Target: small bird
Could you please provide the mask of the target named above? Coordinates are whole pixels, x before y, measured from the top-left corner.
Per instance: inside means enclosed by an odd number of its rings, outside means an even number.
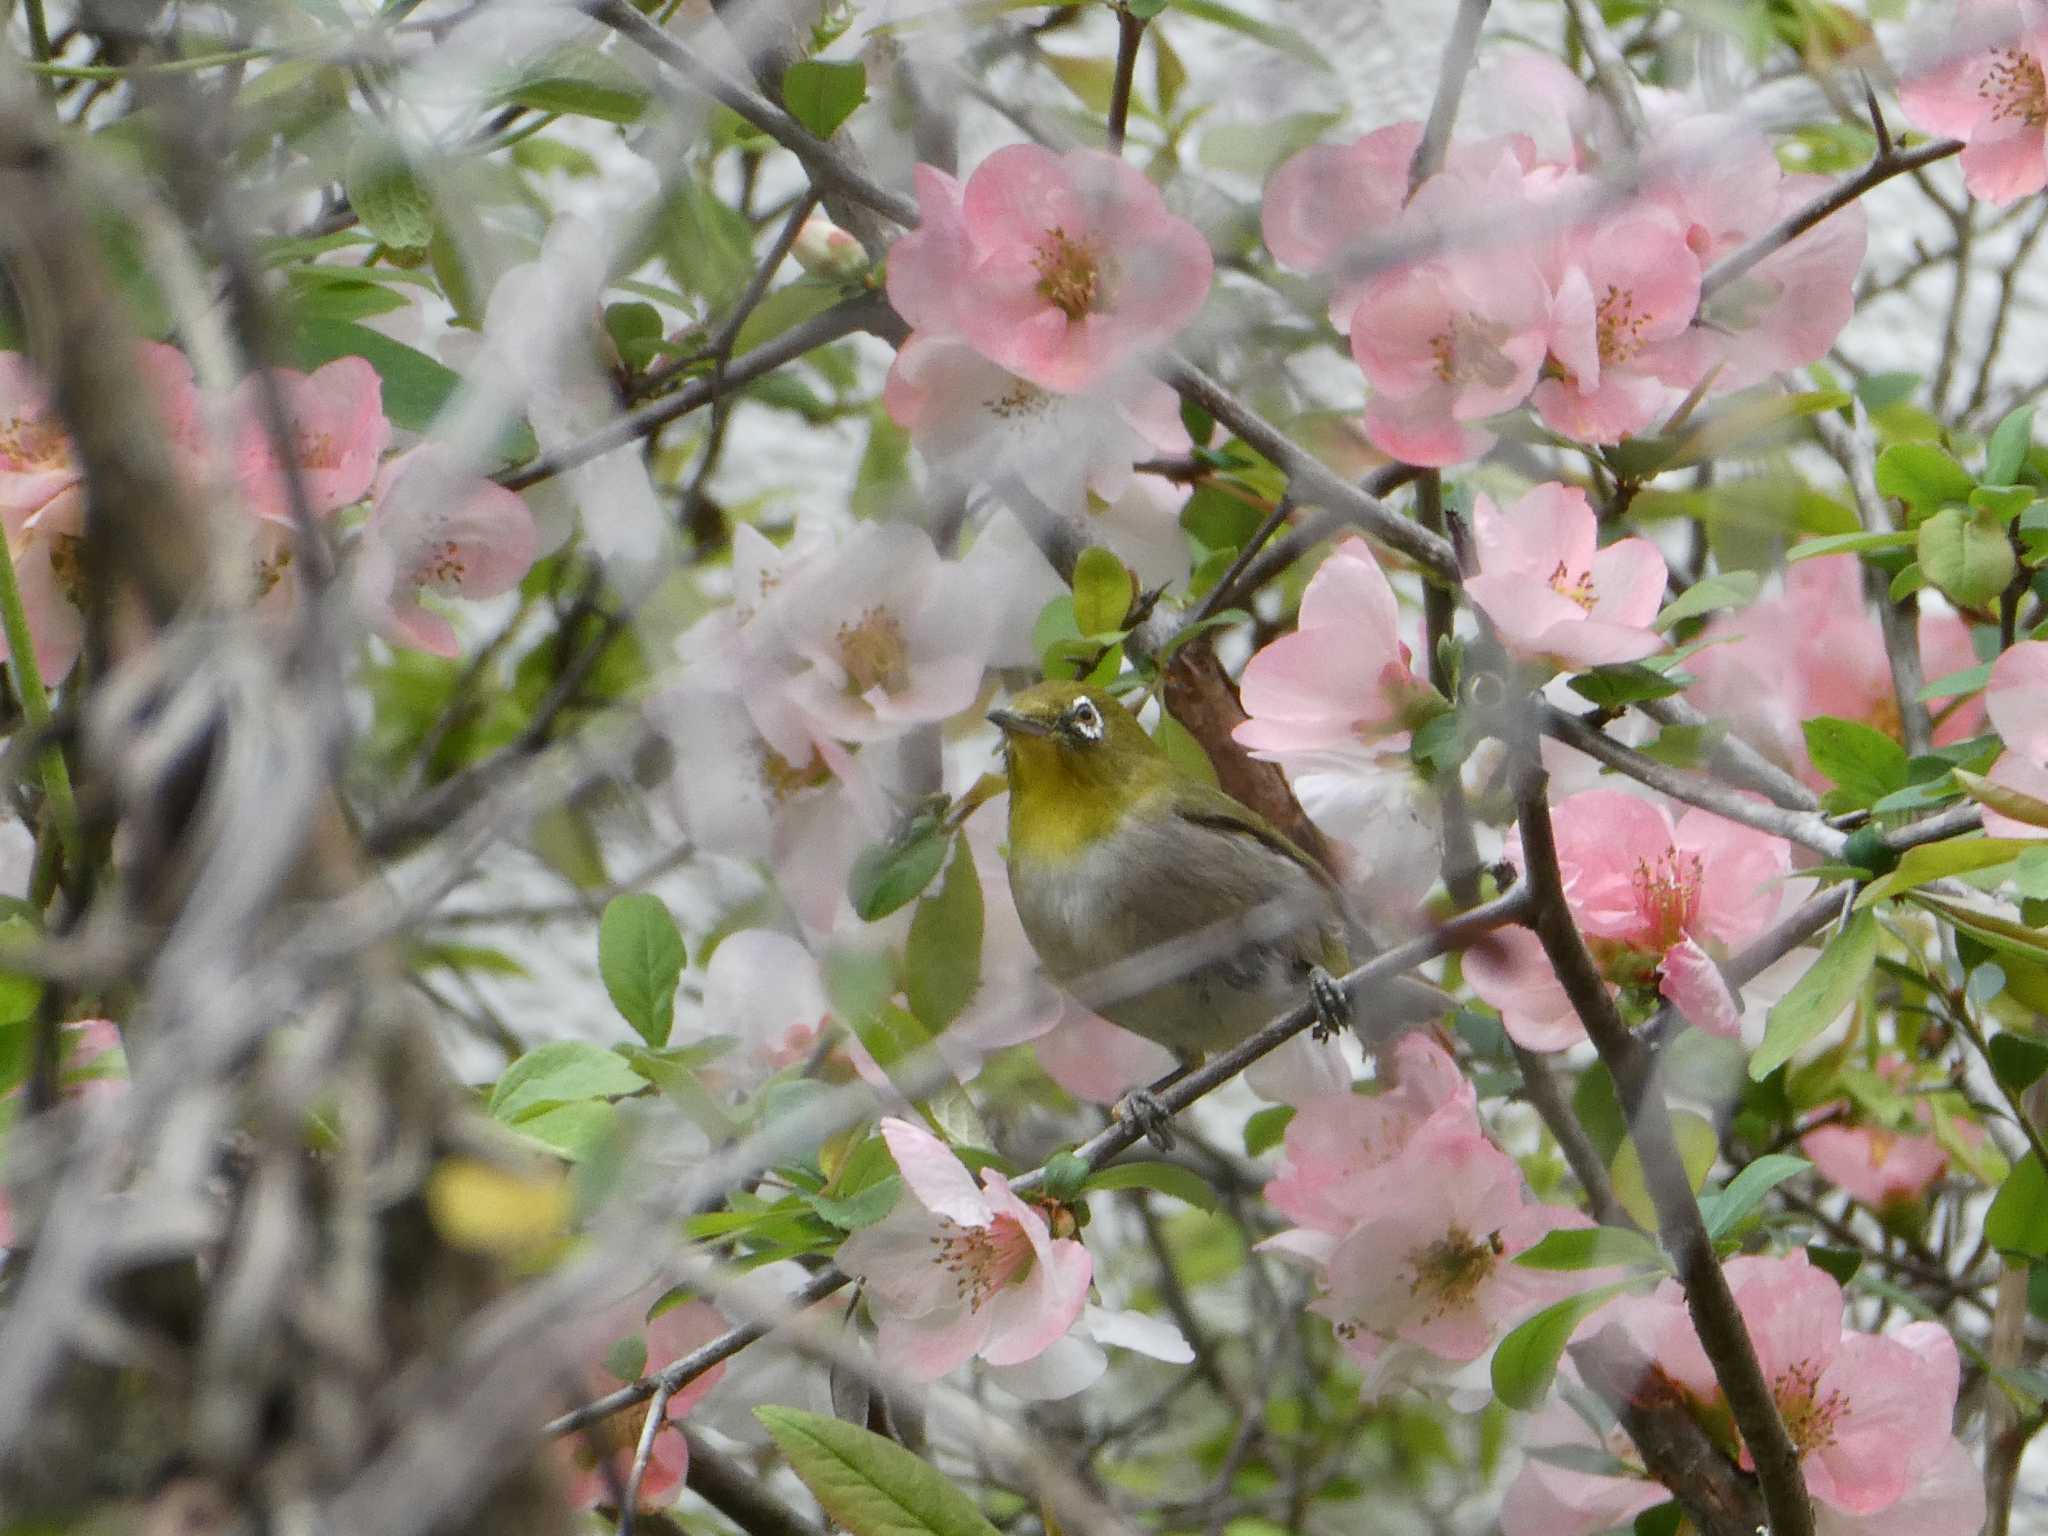
[[[1332,973],[1348,969],[1350,921],[1339,889],[1324,869],[1256,812],[1172,760],[1122,704],[1100,689],[1054,680],[1027,689],[987,717],[1003,731],[1009,781],[1008,873],[1023,928],[1051,978],[1100,1015],[1171,1050],[1187,1069],[1209,1052],[1238,1044],[1308,993],[1317,1008],[1319,1032],[1331,1032],[1348,1018],[1348,1004]],[[1119,1107],[1159,1142],[1168,1135],[1156,1089],[1133,1094]]]

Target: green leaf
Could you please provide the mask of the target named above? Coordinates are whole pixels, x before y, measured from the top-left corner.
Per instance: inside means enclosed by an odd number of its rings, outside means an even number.
[[[635,122],[644,112],[650,94],[628,69],[607,55],[590,48],[566,48],[546,56],[500,95],[503,102],[546,113],[580,116],[620,124]]]
[[[1083,1188],[1089,1192],[1141,1188],[1155,1190],[1206,1212],[1215,1212],[1220,1208],[1216,1192],[1202,1176],[1183,1166],[1164,1162],[1140,1160],[1116,1163],[1098,1170],[1085,1181]]]
[[[1162,710],[1153,734],[1155,741],[1179,769],[1220,788],[1220,782],[1214,765],[1196,738],[1171,715]]]
[[[1906,849],[1894,870],[1865,888],[1855,904],[1860,909],[1939,879],[1997,867],[2039,846],[2034,840],[1955,837]]]
[[[891,1440],[844,1421],[780,1406],[761,1406],[754,1411],[831,1520],[855,1536],[999,1536],[971,1499],[927,1463]]]
[[[1755,571],[1736,570],[1724,572],[1697,582],[1660,611],[1652,626],[1660,632],[1668,630],[1684,620],[1727,608],[1741,606],[1753,600],[1761,583],[1761,575]]]
[[[824,61],[812,59],[792,63],[783,75],[782,92],[785,103],[798,122],[820,139],[829,138],[867,97],[866,67],[859,61]]]
[[[805,1195],[805,1201],[820,1217],[841,1230],[854,1231],[876,1224],[888,1216],[903,1188],[901,1176],[893,1174],[856,1193],[842,1198],[819,1194]]]
[[[1880,454],[1876,467],[1876,486],[1882,494],[1905,501],[1917,517],[1929,514],[1947,504],[1967,502],[1976,480],[1951,456],[1931,443],[1907,442],[1891,445]]]
[[[1843,929],[1831,937],[1818,959],[1769,1012],[1765,1037],[1749,1064],[1751,1080],[1760,1081],[1786,1062],[1853,1002],[1875,964],[1880,931],[1873,911],[1858,911]]]
[[[1534,1245],[1515,1256],[1516,1263],[1536,1270],[1569,1271],[1620,1265],[1639,1266],[1667,1270],[1671,1267],[1660,1245],[1642,1233],[1628,1228],[1599,1226],[1588,1228],[1559,1228],[1548,1233]]]
[[[1542,1405],[1548,1395],[1562,1354],[1577,1326],[1611,1299],[1629,1289],[1633,1282],[1623,1281],[1576,1294],[1542,1309],[1507,1334],[1497,1347],[1490,1370],[1494,1393],[1509,1407],[1531,1412]]]
[[[1167,8],[1170,0],[1125,0],[1125,7],[1133,17],[1148,21],[1158,16]]]
[[[1268,1105],[1247,1118],[1243,1131],[1243,1138],[1246,1154],[1252,1157],[1258,1157],[1283,1141],[1286,1129],[1296,1112],[1293,1106],[1284,1104]]]
[[[1198,145],[1198,157],[1209,169],[1261,179],[1284,159],[1310,144],[1343,121],[1344,113],[1306,112],[1242,123],[1220,123],[1209,126]],[[1183,13],[1193,8],[1183,3]]]
[[[1903,748],[1888,735],[1860,722],[1823,715],[1804,723],[1805,738],[1814,767],[1838,787],[1845,803],[1831,809],[1863,808],[1882,796],[1906,785],[1908,758]]]
[[[1100,636],[1120,631],[1133,596],[1132,578],[1120,558],[1106,548],[1092,546],[1082,552],[1076,563],[1073,580],[1075,622],[1082,636]]]
[[[2048,804],[2024,792],[1982,776],[1958,768],[1952,770],[1952,775],[1972,800],[2000,814],[2029,825],[2048,827]]]
[[[1812,1165],[1805,1159],[1788,1154],[1771,1153],[1751,1161],[1723,1190],[1700,1200],[1709,1238],[1717,1240],[1729,1234],[1756,1208],[1771,1189],[1809,1169]]]
[[[1657,1210],[1641,1165],[1639,1151],[1633,1139],[1624,1140],[1613,1159],[1610,1174],[1617,1202],[1644,1228],[1656,1231],[1660,1225]],[[1719,1153],[1719,1142],[1713,1124],[1700,1115],[1688,1110],[1674,1110],[1671,1115],[1672,1130],[1690,1186],[1695,1192],[1701,1188]]]
[[[647,1088],[647,1081],[620,1055],[584,1041],[556,1041],[536,1047],[511,1063],[490,1092],[486,1107],[491,1117],[507,1125],[556,1104],[629,1095]]]
[[[612,1103],[601,1099],[585,1099],[546,1106],[520,1118],[512,1126],[513,1132],[572,1162],[585,1162],[599,1151],[612,1136],[617,1124],[617,1111]]]
[[[434,359],[379,332],[351,321],[297,316],[283,346],[290,365],[309,371],[340,357],[361,356],[371,364],[382,381],[382,407],[388,419],[409,431],[426,432],[460,381],[460,376]],[[520,424],[498,446],[499,456],[508,461],[530,457],[538,450],[530,431]]]
[[[1257,18],[1219,0],[1175,0],[1176,15],[1194,17],[1239,33],[1325,73],[1333,72],[1333,66],[1327,49],[1296,30]],[[1343,114],[1329,114],[1334,121],[1341,121]]]
[[[2048,1174],[2031,1151],[2011,1171],[1985,1216],[1984,1237],[2001,1253],[2037,1258],[2048,1257]]]
[[[2003,521],[1994,514],[1950,508],[1936,513],[1918,526],[1917,559],[1931,583],[1952,601],[1965,608],[1982,609],[1994,601],[2013,579],[2017,560]]]
[[[2009,525],[2036,502],[2038,494],[2031,486],[1980,486],[1971,493],[1970,507]]]
[[[648,893],[630,893],[613,898],[604,909],[599,928],[599,971],[609,996],[621,1015],[651,1047],[665,1047],[672,1027],[675,991],[686,961],[685,945],[676,923],[660,899]]]
[[[2048,1072],[2048,1042],[2009,1032],[2002,1032],[1988,1040],[1988,1056],[1994,1075],[2001,1085],[2016,1094],[2023,1092]]]
[[[2008,486],[2015,483],[2024,467],[2031,444],[2034,408],[2026,406],[2014,410],[2001,420],[1989,439],[1983,480],[1987,485]]]
[[[1629,704],[1672,696],[1682,692],[1692,680],[1684,674],[1667,674],[1633,662],[1600,666],[1570,679],[1568,687],[1602,709],[1617,711]]]
[[[863,921],[872,922],[893,913],[918,897],[938,873],[944,860],[948,840],[934,817],[920,817],[912,823],[905,837],[896,842],[870,845],[856,858],[849,879],[848,896],[854,911]]]
[[[350,205],[364,225],[384,246],[402,250],[423,250],[431,241],[435,228],[431,198],[395,143],[387,135],[367,134],[357,138],[351,149],[344,179]]]
[[[1804,540],[1793,547],[1786,556],[1787,564],[1847,552],[1858,553],[1881,550],[1904,549],[1913,545],[1916,536],[1909,530],[1837,534]]]
[[[1917,696],[1920,702],[1929,703],[1968,695],[1980,691],[1987,685],[1993,662],[1983,662],[1971,667],[1950,673],[1925,685]]]
[[[966,838],[957,838],[953,860],[937,890],[920,901],[913,917],[905,949],[905,990],[912,1011],[933,1035],[943,1031],[963,1011],[980,985],[984,914],[983,897],[973,857]]]

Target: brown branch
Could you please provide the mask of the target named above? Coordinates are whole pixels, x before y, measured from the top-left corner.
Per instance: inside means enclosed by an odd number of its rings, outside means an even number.
[[[737,1459],[711,1445],[698,1430],[683,1427],[689,1451],[686,1485],[750,1536],[827,1536],[822,1527],[789,1507],[766,1488],[764,1480],[747,1469]]]
[[[1465,84],[1475,61],[1480,34],[1492,0],[1462,0],[1441,62],[1438,81],[1424,129],[1409,167],[1409,196],[1442,167],[1450,143]]]
[[[1146,28],[1146,20],[1132,12],[1127,5],[1119,5],[1116,10],[1119,31],[1117,56],[1107,117],[1107,149],[1112,154],[1122,154],[1132,94],[1132,86],[1139,48]]]

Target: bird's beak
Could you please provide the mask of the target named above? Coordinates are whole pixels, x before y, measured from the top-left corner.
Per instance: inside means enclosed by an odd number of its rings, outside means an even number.
[[[998,709],[988,713],[986,718],[1006,734],[1029,736],[1042,736],[1050,734],[1050,726],[1041,721],[1006,710]]]

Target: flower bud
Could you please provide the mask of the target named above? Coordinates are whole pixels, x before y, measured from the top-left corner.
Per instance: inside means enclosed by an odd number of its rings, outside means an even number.
[[[841,281],[857,279],[866,271],[868,264],[866,253],[858,241],[821,214],[815,214],[805,222],[792,247],[792,254],[805,271],[815,276]]]

